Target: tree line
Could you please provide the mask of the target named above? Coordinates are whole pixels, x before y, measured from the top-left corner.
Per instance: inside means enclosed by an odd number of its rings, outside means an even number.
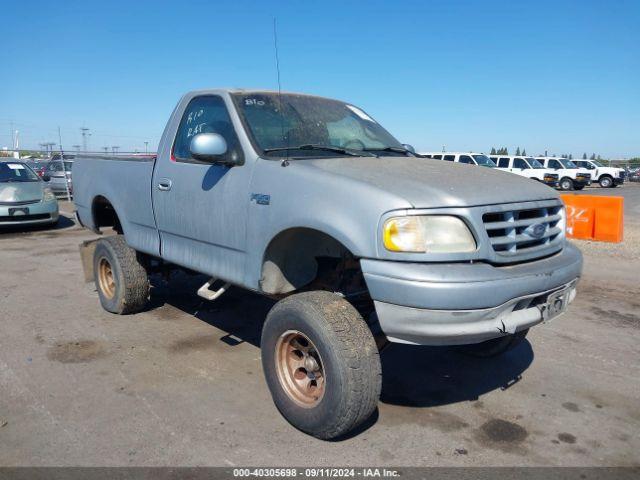
[[[498,148],[492,147],[489,155],[509,155],[509,151],[507,147],[502,147]],[[548,155],[547,151],[545,151],[544,154],[540,154],[537,156],[547,156],[564,158],[572,160],[574,158],[572,153],[566,154],[557,155],[557,154]],[[594,160],[602,160],[602,157],[593,153],[588,158],[586,151],[582,156],[583,161],[587,159]],[[526,156],[527,154],[524,148],[521,151],[520,147],[517,147],[514,155],[519,156]]]

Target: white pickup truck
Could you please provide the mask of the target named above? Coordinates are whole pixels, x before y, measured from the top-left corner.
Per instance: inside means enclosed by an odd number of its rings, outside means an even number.
[[[574,160],[574,163],[580,167],[585,168],[591,173],[592,181],[598,182],[602,188],[613,188],[623,184],[626,177],[626,173],[624,169],[604,166],[602,163],[597,160]]]

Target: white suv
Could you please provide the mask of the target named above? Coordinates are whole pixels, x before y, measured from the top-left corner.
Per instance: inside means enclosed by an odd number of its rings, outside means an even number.
[[[571,160],[559,157],[536,157],[536,159],[546,167],[558,173],[559,177],[559,186],[561,190],[581,190],[586,186],[591,184],[591,175],[588,170],[580,167]]]
[[[492,168],[496,167],[495,163],[488,157],[484,154],[480,153],[466,152],[422,152],[418,154],[423,157],[468,164],[482,166]]]
[[[549,186],[554,187],[558,186],[559,175],[549,169],[544,167],[542,164],[532,157],[501,155],[493,155],[489,158],[493,160],[499,170],[507,171],[535,180],[539,181]]]
[[[626,173],[624,169],[604,166],[603,164],[596,160],[573,160],[579,167],[586,168],[591,174],[592,180],[599,183],[601,187],[605,188],[616,187],[623,184],[626,177]]]

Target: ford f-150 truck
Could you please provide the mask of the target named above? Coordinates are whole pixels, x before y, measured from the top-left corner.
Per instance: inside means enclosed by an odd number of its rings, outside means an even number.
[[[179,101],[166,126],[155,157],[88,156],[75,159],[74,196],[79,222],[97,233],[106,227],[117,233],[84,244],[81,249],[86,276],[94,280],[102,307],[119,315],[143,310],[150,294],[149,275],[159,268],[182,268],[211,278],[196,293],[213,301],[231,285],[255,291],[277,300],[264,322],[261,340],[262,362],[267,384],[280,413],[296,428],[323,439],[339,437],[354,429],[375,411],[381,389],[380,349],[387,341],[423,345],[454,345],[465,353],[485,357],[504,353],[523,340],[529,328],[560,316],[574,298],[583,263],[580,252],[565,240],[565,210],[555,191],[539,183],[502,172],[417,157],[363,110],[345,102],[301,94],[226,89],[189,92]]]

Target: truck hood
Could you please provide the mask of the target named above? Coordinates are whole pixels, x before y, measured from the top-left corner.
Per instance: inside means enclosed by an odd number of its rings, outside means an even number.
[[[404,199],[416,208],[465,207],[515,202],[545,200],[559,198],[554,190],[536,181],[507,172],[503,172],[489,168],[415,157],[344,157],[338,158],[306,160],[299,161],[306,168],[312,168],[365,183]]]
[[[41,200],[43,195],[42,186],[42,182],[38,181],[39,182],[0,182],[0,202],[20,202],[37,200]]]
[[[624,169],[613,167],[597,167],[596,171],[600,174],[610,174],[614,176],[619,176],[621,172],[624,172]]]

